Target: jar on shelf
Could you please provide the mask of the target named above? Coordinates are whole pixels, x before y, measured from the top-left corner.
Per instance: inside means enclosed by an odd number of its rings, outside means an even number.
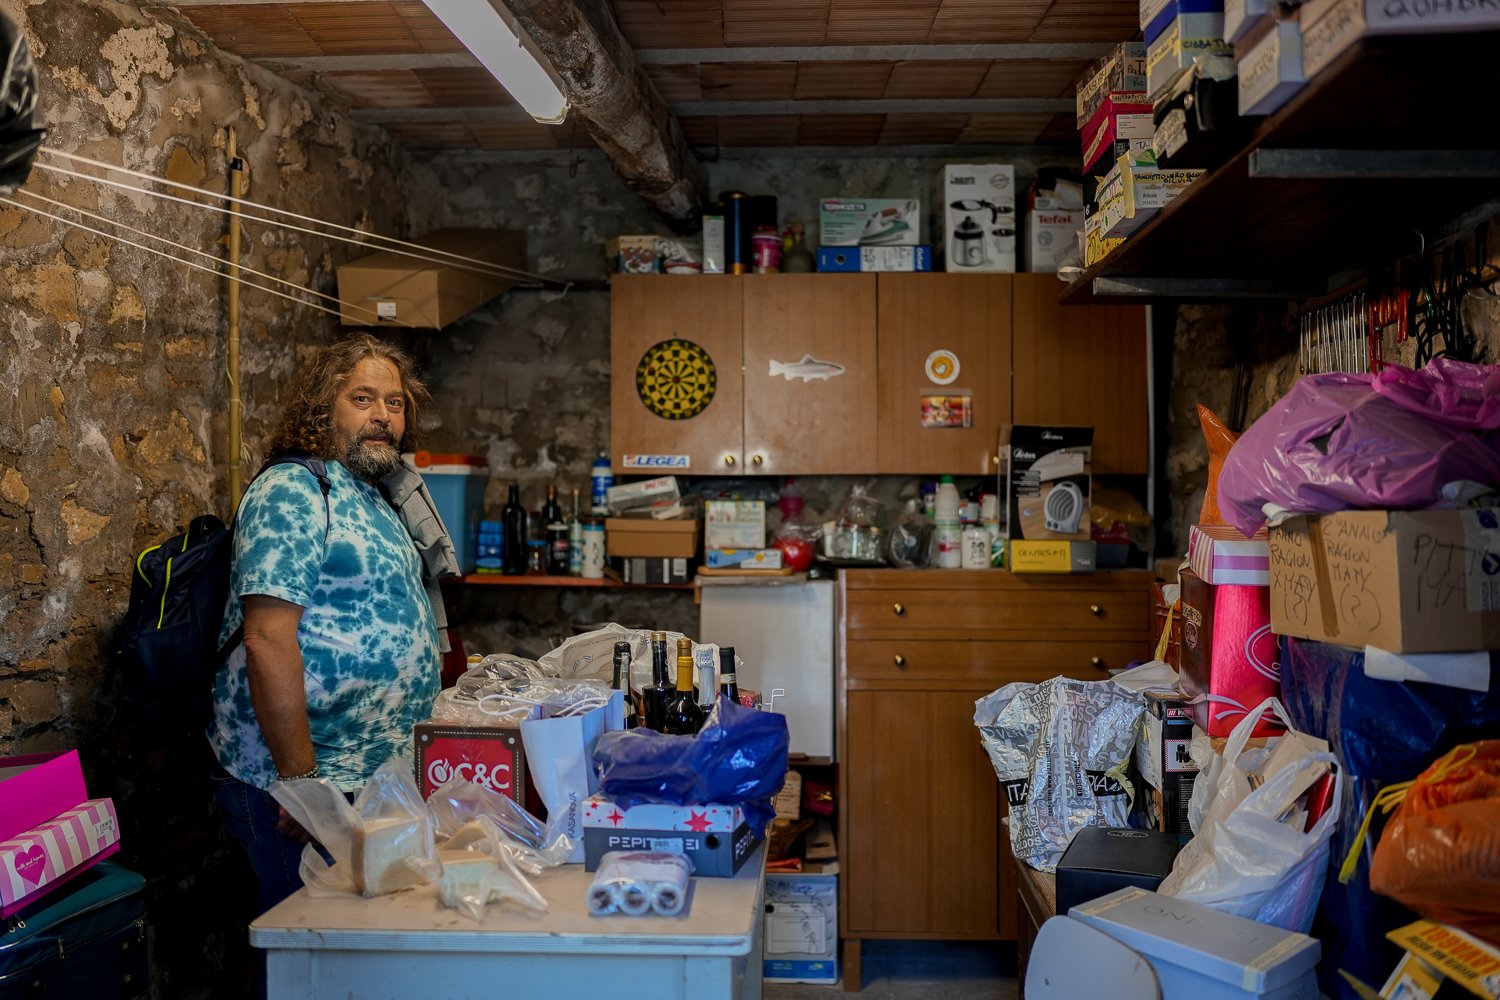
[[[782,240],[774,226],[764,225],[756,228],[752,235],[752,256],[755,273],[776,273],[780,271]]]

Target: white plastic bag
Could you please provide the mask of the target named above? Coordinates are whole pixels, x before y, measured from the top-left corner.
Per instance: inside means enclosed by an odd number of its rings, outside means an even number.
[[[1293,731],[1284,707],[1278,698],[1271,697],[1249,712],[1232,730],[1222,753],[1214,753],[1205,733],[1195,728],[1189,756],[1200,769],[1189,801],[1188,816],[1190,828],[1195,834],[1202,828],[1211,806],[1218,805],[1220,815],[1238,803],[1250,790],[1248,774],[1256,772],[1269,755],[1277,737],[1271,737],[1264,747],[1247,747],[1258,722],[1268,712],[1272,712],[1286,725],[1288,734]]]

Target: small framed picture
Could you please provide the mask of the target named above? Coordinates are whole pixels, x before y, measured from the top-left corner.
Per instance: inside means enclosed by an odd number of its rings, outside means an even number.
[[[936,394],[922,394],[920,412],[921,427],[925,429],[965,429],[973,427],[973,410],[972,395],[964,391]]]

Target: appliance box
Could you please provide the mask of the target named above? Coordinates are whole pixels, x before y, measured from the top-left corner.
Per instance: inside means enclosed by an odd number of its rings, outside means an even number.
[[[832,985],[838,981],[838,875],[834,873],[813,873],[767,872],[764,892],[765,914],[763,930],[763,982],[796,982]]]
[[[1247,539],[1234,527],[1221,525],[1194,525],[1190,527],[1189,550],[1189,563],[1194,573],[1210,585],[1231,584],[1266,586],[1270,585],[1269,547],[1264,527],[1253,539]]]
[[[1190,712],[1181,697],[1169,697],[1149,692],[1145,694],[1149,708],[1134,750],[1137,767],[1152,793],[1146,797],[1145,811],[1154,828],[1177,837],[1183,845],[1193,835],[1187,818],[1189,799],[1199,771],[1188,753],[1194,726]]]
[[[760,549],[766,545],[765,501],[709,500],[704,503],[704,546],[710,549]]]
[[[82,802],[41,824],[0,842],[0,916],[8,916],[89,867],[118,851],[120,830],[112,799],[102,798]]]
[[[427,720],[414,726],[415,757],[417,781],[424,799],[453,777],[462,777],[486,786],[526,807],[526,759],[519,727],[474,727]]]
[[[919,200],[911,198],[826,198],[819,203],[819,243],[820,247],[889,246],[914,246],[920,244],[921,209]]]
[[[1279,651],[1270,617],[1270,592],[1267,587],[1208,584],[1189,569],[1180,571],[1183,630],[1180,682],[1195,723],[1211,737],[1227,737],[1239,720],[1267,698],[1280,695]],[[1281,724],[1266,716],[1257,725],[1252,736],[1280,735]]]
[[[1004,496],[1001,536],[1011,539],[1033,539],[1090,541],[1091,527],[1089,516],[1091,455],[1094,430],[1090,427],[1047,427],[1031,425],[1004,425],[1000,445],[1001,466],[999,490]]]
[[[606,523],[606,548],[611,557],[668,557],[693,558],[698,554],[700,523],[697,519],[656,520],[647,518],[607,518]]]
[[[1154,891],[1170,872],[1179,848],[1177,835],[1155,831],[1087,826],[1076,833],[1056,865],[1056,909],[1065,913],[1072,908],[1126,887],[1137,887]]]
[[[1033,210],[1028,213],[1028,239],[1027,270],[1033,272],[1055,272],[1060,264],[1071,256],[1076,256],[1078,248],[1078,235],[1083,226],[1084,214],[1081,209],[1074,211],[1049,211]]]
[[[816,257],[816,271],[821,272],[927,272],[932,270],[932,251],[930,245],[908,246],[854,247],[819,247]]]
[[[1252,998],[1274,992],[1280,1000],[1314,1000],[1318,997],[1315,968],[1322,949],[1316,939],[1138,888],[1126,888],[1071,910],[1069,916],[1110,935],[1146,958],[1160,980],[1163,997],[1228,998]]]
[[[1300,24],[1294,20],[1277,22],[1253,44],[1249,43],[1254,33],[1247,36],[1247,48],[1237,60],[1238,76],[1238,109],[1242,116],[1268,115],[1278,109],[1305,84]]]
[[[1348,511],[1314,517],[1294,517],[1269,531],[1270,620],[1277,633],[1360,648],[1368,645],[1398,653],[1449,652],[1500,648],[1500,576],[1488,573],[1500,560],[1500,509],[1394,512]]]
[[[440,329],[499,296],[517,282],[517,278],[478,274],[458,264],[435,263],[390,251],[379,251],[337,268],[337,284],[342,326],[382,326]],[[526,268],[526,243],[524,231],[453,228],[434,231],[416,239],[421,246],[518,270]]]
[[[1017,213],[1014,167],[1008,164],[949,164],[941,170],[942,208],[944,227],[945,270],[951,272],[1015,272]]]
[[[52,819],[83,802],[88,798],[77,750],[67,750],[4,758],[0,758],[0,841],[5,841]]]
[[[659,558],[655,557],[628,557],[613,560],[619,571],[623,582],[629,584],[681,584],[691,582],[694,570],[694,560],[680,557]]]

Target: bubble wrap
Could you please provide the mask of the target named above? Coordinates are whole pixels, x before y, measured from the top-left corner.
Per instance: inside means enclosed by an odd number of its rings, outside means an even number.
[[[1085,682],[1059,677],[1038,684],[1012,683],[976,701],[974,721],[1009,803],[1008,829],[1015,857],[1039,870],[1052,872],[1076,832],[1086,826],[1126,827],[1134,790],[1124,775],[1146,705],[1144,698],[1110,681]]]

